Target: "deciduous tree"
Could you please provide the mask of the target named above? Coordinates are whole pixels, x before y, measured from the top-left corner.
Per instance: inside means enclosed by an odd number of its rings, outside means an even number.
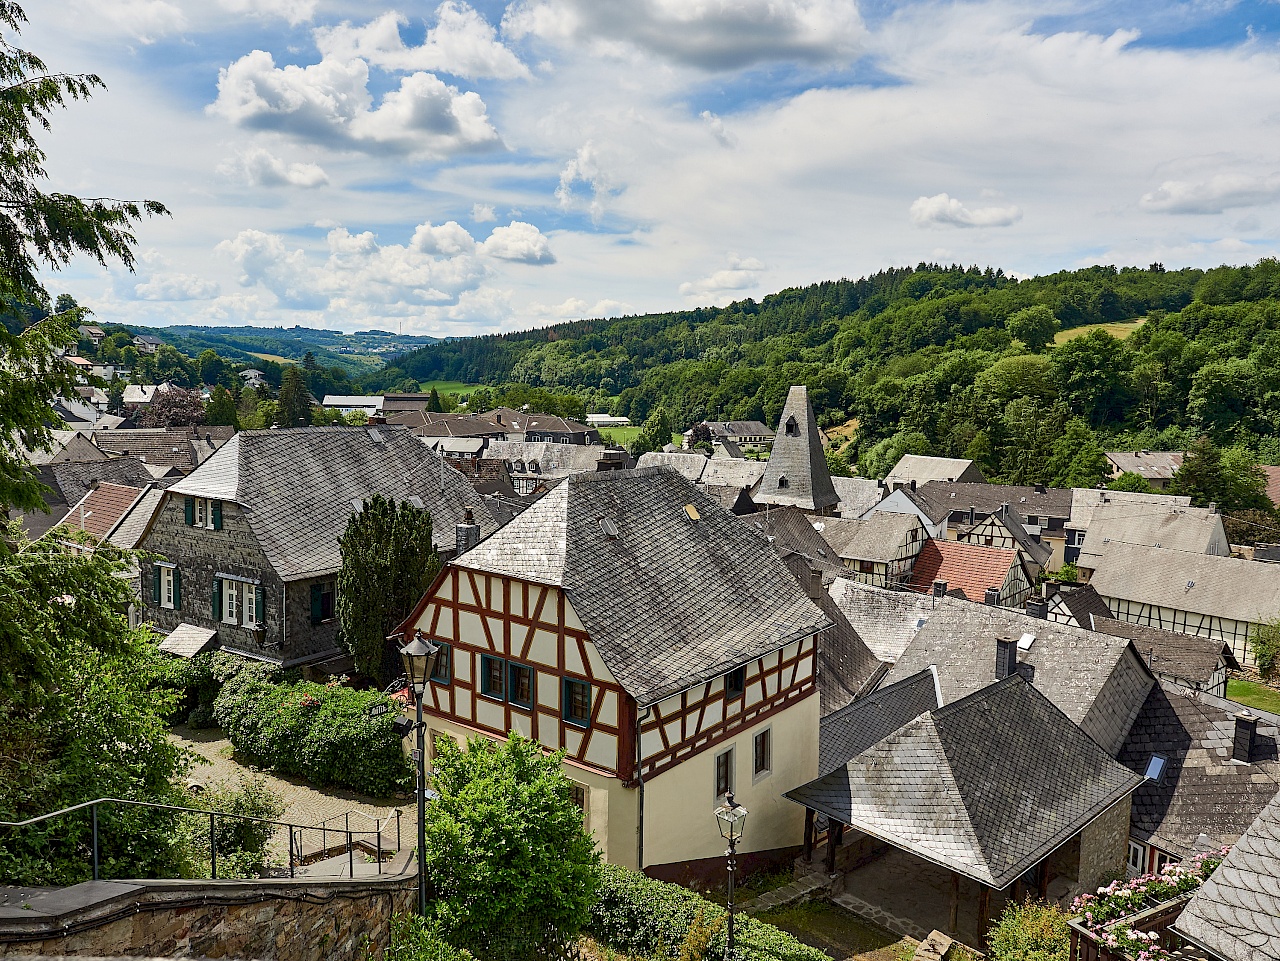
[[[1058,328],[1058,322],[1050,308],[1044,305],[1036,305],[1016,312],[1007,319],[1006,328],[1011,336],[1021,341],[1032,352],[1038,353],[1051,343]]]
[[[229,392],[223,386],[215,386],[212,391],[205,412],[205,422],[211,425],[231,426],[239,430],[239,420],[237,408]]]
[[[669,416],[664,408],[660,407],[653,411],[645,421],[630,447],[630,453],[637,458],[645,453],[663,450],[666,445],[672,443],[673,429]]]

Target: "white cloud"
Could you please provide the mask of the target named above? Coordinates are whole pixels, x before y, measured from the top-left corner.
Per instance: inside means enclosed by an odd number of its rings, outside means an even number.
[[[293,309],[322,309],[328,305],[329,299],[318,291],[318,275],[307,263],[305,252],[300,249],[287,250],[281,237],[255,229],[241,230],[234,239],[221,241],[215,249],[230,258],[239,270],[238,282],[245,287],[260,285],[275,294],[281,306]]]
[[[854,0],[794,0],[785,4],[772,0],[515,0],[503,18],[504,33],[517,39],[531,35],[552,40],[597,40],[608,46],[629,45],[679,64],[707,70],[736,69],[767,61],[787,60],[814,63],[846,62],[856,56],[866,33]]]
[[[1219,173],[1206,180],[1194,182],[1170,180],[1164,182],[1155,190],[1143,195],[1139,205],[1152,212],[1191,214],[1218,214],[1232,208],[1251,207],[1273,203],[1280,198],[1280,174],[1256,175],[1237,173]]]
[[[603,215],[605,203],[613,189],[613,181],[605,169],[600,150],[589,139],[565,165],[561,172],[555,195],[560,206],[567,210],[582,204],[574,189],[575,183],[582,183],[591,187],[591,199],[586,205],[593,220],[598,222]]]
[[[362,60],[339,61],[327,58],[306,67],[290,65],[278,69],[271,54],[257,49],[219,71],[218,99],[206,109],[234,124],[251,129],[275,131],[320,144],[374,151],[387,150],[437,157],[490,149],[501,143],[496,131],[489,122],[484,102],[473,92],[461,92],[429,73],[418,73],[402,78],[399,88],[388,92],[375,110],[368,88],[368,65]]]
[[[221,162],[216,169],[219,174],[255,187],[293,186],[312,188],[326,185],[330,181],[323,168],[314,163],[286,162],[260,147],[253,147]]]
[[[628,305],[619,301],[608,299],[597,300],[594,304],[582,298],[571,297],[559,304],[551,305],[532,303],[525,308],[524,313],[541,318],[570,319],[595,318],[617,316],[628,310]]]
[[[474,252],[476,245],[470,233],[455,221],[450,221],[437,227],[427,223],[417,226],[410,243],[412,249],[429,254],[451,257]]]
[[[943,225],[959,227],[1003,227],[1012,225],[1021,219],[1022,213],[1018,206],[968,208],[957,199],[950,197],[946,192],[929,197],[922,196],[912,203],[910,213],[913,222],[922,227]]]
[[[480,251],[488,256],[503,260],[536,265],[552,264],[556,262],[547,239],[534,224],[514,220],[510,225],[494,228],[490,235],[479,247]]]
[[[221,6],[229,12],[256,17],[260,19],[275,18],[283,19],[293,26],[311,20],[315,12],[316,0],[219,0]]]
[[[165,36],[181,31],[188,26],[188,20],[180,6],[168,0],[81,0],[75,5],[109,26],[114,31],[124,33],[145,44],[150,44]]]
[[[153,275],[149,280],[134,285],[133,292],[138,299],[154,301],[173,301],[208,300],[217,297],[221,292],[218,284],[192,274],[173,273]]]
[[[735,141],[732,136],[727,130],[723,121],[720,117],[708,110],[701,111],[700,117],[704,122],[714,138],[723,146],[732,147]]]
[[[472,207],[471,215],[473,220],[478,223],[492,222],[497,220],[495,211],[493,206],[489,204],[475,203]]]
[[[526,66],[498,40],[493,26],[465,2],[447,0],[436,9],[437,24],[428,30],[422,45],[406,48],[398,28],[409,20],[392,10],[358,28],[347,21],[335,27],[317,29],[314,36],[322,56],[342,61],[359,58],[384,69],[398,71],[437,71],[468,79],[485,78],[508,79],[527,78],[531,75]]]
[[[761,274],[767,267],[757,258],[740,258],[736,254],[730,256],[727,267],[716,271],[704,278],[695,281],[682,283],[679,288],[679,293],[686,297],[713,297],[717,294],[743,290],[756,286],[761,280]]]

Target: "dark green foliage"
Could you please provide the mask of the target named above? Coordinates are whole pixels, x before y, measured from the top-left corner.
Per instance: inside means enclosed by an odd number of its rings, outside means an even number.
[[[432,387],[428,396],[427,411],[432,412],[443,412],[443,408],[438,390],[434,387]]]
[[[1045,305],[1035,305],[1016,312],[1007,319],[1006,328],[1011,336],[1022,342],[1030,351],[1039,352],[1052,342],[1058,327],[1058,323],[1051,310]]]
[[[429,511],[374,495],[358,514],[353,514],[339,542],[343,563],[338,576],[336,613],[341,627],[342,642],[353,657],[357,672],[384,685],[400,673],[397,650],[387,639],[425,593],[441,566],[432,543],[432,519]]]
[[[263,819],[265,821],[248,821],[237,818],[215,819],[212,838],[217,854],[219,878],[259,877],[269,861],[268,846],[276,827],[266,821],[279,819],[286,809],[283,800],[267,788],[264,778],[242,774],[236,781],[214,783],[189,802],[187,806],[223,813]],[[204,877],[211,874],[209,817],[199,814],[187,814],[184,827],[190,850],[191,874]]]
[[[1280,622],[1271,622],[1259,626],[1253,635],[1249,638],[1250,644],[1259,672],[1264,679],[1269,681],[1275,679],[1280,672]]]
[[[1147,480],[1135,472],[1126,471],[1107,483],[1107,488],[1111,490],[1139,493],[1155,493],[1154,489]]]
[[[211,392],[210,398],[205,410],[205,422],[210,425],[217,426],[231,426],[238,429],[239,424],[238,412],[234,401],[229,392],[223,386],[215,386]]]
[[[672,422],[663,408],[659,407],[653,411],[645,421],[632,443],[630,449],[631,455],[637,458],[645,453],[659,451],[672,442],[673,432]]]
[[[586,931],[597,940],[615,950],[639,957],[673,956],[686,942],[690,929],[699,918],[702,926],[713,926],[726,916],[725,909],[680,886],[654,880],[634,871],[614,865],[605,865],[601,871],[599,892]],[[826,954],[801,942],[788,933],[747,916],[739,915],[735,918],[735,940],[742,961],[830,961]],[[711,948],[706,957],[723,957],[726,932],[721,926],[710,939]]]
[[[276,424],[281,427],[298,427],[311,425],[312,407],[300,368],[290,365],[284,371],[279,392]]]
[[[1248,449],[1237,447],[1221,450],[1209,438],[1201,438],[1190,450],[1169,486],[1170,493],[1190,496],[1194,506],[1206,507],[1211,503],[1216,504],[1220,510],[1228,512],[1251,510],[1269,512],[1274,508],[1266,494],[1266,475],[1258,466],[1256,458]]]
[[[392,917],[389,947],[381,955],[382,961],[474,961],[475,957],[468,951],[454,947],[443,939],[436,921],[411,914],[403,914]],[[367,961],[373,961],[374,956],[371,950]]]
[[[376,702],[396,704],[377,691],[357,691],[334,682],[277,684],[269,681],[270,667],[247,667],[226,681],[214,704],[214,716],[237,750],[247,761],[281,773],[301,776],[318,785],[340,785],[369,795],[382,796],[408,789],[412,781],[411,767],[391,726],[398,713],[397,709],[371,719],[367,709]]]
[[[597,889],[600,858],[572,796],[571,783],[561,769],[562,752],[548,754],[536,743],[514,732],[500,745],[481,738],[470,741],[465,752],[446,738],[437,742],[434,785],[440,796],[427,808],[425,864],[435,897],[433,911],[447,940],[488,959],[531,957],[540,942],[558,943],[577,934],[586,923]]]
[[[1067,916],[1057,906],[1040,902],[1027,901],[1022,903],[1011,903],[1005,909],[999,920],[991,929],[988,956],[994,961],[1066,961],[1070,955],[1070,930],[1067,923]]]

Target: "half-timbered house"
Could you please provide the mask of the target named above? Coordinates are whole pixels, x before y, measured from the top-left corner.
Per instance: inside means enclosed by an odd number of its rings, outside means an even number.
[[[819,711],[816,675],[818,640],[829,624],[761,533],[673,470],[662,468],[572,475],[498,532],[447,565],[400,630],[407,635],[420,631],[443,649],[424,703],[433,745],[441,738],[504,737],[514,729],[567,754],[564,765],[585,811],[586,821],[607,860],[670,877],[710,872],[724,847],[711,819],[712,808],[730,791],[753,812],[744,850],[749,858],[789,854],[802,840],[803,812],[783,800],[782,793],[816,776]]]

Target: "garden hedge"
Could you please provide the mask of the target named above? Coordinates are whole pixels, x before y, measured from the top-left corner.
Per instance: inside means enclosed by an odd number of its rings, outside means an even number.
[[[720,922],[726,909],[680,886],[651,879],[641,873],[614,865],[604,865],[601,870],[598,898],[592,910],[587,932],[598,941],[617,951],[640,957],[671,955],[681,946],[691,925],[701,915],[703,925],[719,926],[706,955],[711,958],[724,956],[726,930]],[[740,957],[745,961],[831,961],[827,954],[803,943],[788,933],[750,917],[739,914],[735,919],[735,936]]]
[[[322,684],[305,681],[279,685],[270,681],[270,668],[245,668],[225,682],[214,705],[214,718],[246,761],[283,773],[301,776],[316,784],[344,786],[366,794],[384,796],[412,788],[413,773],[400,739],[392,729],[392,721],[399,716],[398,704],[377,691],[357,691],[333,682]],[[393,709],[373,719],[368,716],[369,707],[383,701]]]

